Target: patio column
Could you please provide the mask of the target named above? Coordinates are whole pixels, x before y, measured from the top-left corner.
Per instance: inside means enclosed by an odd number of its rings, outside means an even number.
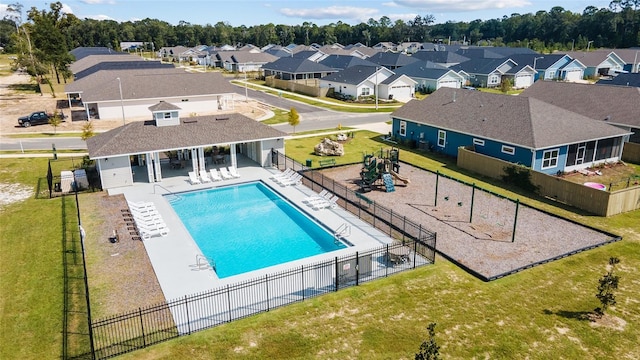
[[[197,153],[196,148],[192,149],[191,150],[192,169],[198,176],[199,174],[198,164]]]
[[[148,176],[148,182],[151,183],[155,182],[155,178],[154,174],[153,163],[154,162],[152,153],[146,153],[145,155],[147,172]]]
[[[237,168],[236,149],[236,144],[230,144],[230,158],[231,166],[235,167]]]
[[[84,105],[87,118],[87,121],[90,121],[90,116],[88,104],[85,103]]]
[[[204,157],[204,148],[201,147],[197,149],[198,155],[199,168],[202,172],[206,172],[206,165]]]
[[[69,108],[71,112],[71,105],[72,107],[71,100],[71,96],[69,92],[67,95],[69,107]]]
[[[159,182],[162,181],[161,168],[160,157],[158,152],[154,152],[153,154],[154,156],[155,176],[155,182]]]

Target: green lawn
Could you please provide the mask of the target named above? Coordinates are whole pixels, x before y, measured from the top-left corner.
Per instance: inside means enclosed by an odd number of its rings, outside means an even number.
[[[405,149],[400,154],[401,160],[454,176],[546,210],[624,236],[622,241],[527,270],[489,283],[479,281],[451,263],[439,257],[436,264],[309,300],[157,345],[122,356],[123,359],[142,359],[323,358],[411,359],[425,338],[428,323],[437,322],[436,337],[443,359],[489,358],[494,359],[629,359],[640,358],[640,284],[637,273],[640,266],[640,210],[606,218],[578,214],[547,200],[528,196],[516,189],[502,190],[499,183],[475,178],[457,168],[446,158],[431,159]],[[2,246],[0,307],[1,311],[0,359],[45,358],[60,358],[61,344],[63,283],[62,278],[62,199],[40,200],[31,198],[3,208],[0,235]],[[611,255],[619,257],[620,288],[617,294],[618,305],[608,312],[613,320],[621,319],[624,323],[595,326],[582,316],[596,307],[597,280],[606,272],[606,262]],[[1,159],[0,183],[19,183],[34,190],[38,179],[46,174],[46,159]],[[338,163],[360,162],[364,153],[391,147],[379,141],[372,132],[359,131],[346,145],[347,155],[338,159]],[[288,139],[286,153],[302,162],[311,157],[311,149],[322,137]],[[93,214],[83,213],[90,220]]]

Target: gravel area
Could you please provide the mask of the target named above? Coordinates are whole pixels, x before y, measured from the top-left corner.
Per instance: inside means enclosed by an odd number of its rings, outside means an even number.
[[[442,176],[437,179],[438,185],[436,203],[436,175],[407,164],[401,164],[400,175],[410,178],[410,183],[405,186],[396,180],[395,192],[386,193],[383,185],[365,194],[366,197],[420,224],[425,228],[437,233],[437,251],[483,280],[490,280],[577,252],[618,240],[615,236],[579,225],[567,220],[550,215],[543,212],[488,193]],[[354,191],[358,190],[360,164],[323,170],[323,174],[344,184]],[[518,211],[514,239],[513,235],[516,206]],[[473,213],[470,212],[473,194]]]

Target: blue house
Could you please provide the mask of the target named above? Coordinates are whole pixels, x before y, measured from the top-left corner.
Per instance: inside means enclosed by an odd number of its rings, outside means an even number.
[[[628,131],[530,97],[511,96],[448,88],[441,88],[423,100],[412,100],[391,114],[393,136],[400,141],[421,143],[430,149],[456,158],[459,146],[473,146],[477,153],[520,164],[541,172],[552,174],[582,169],[604,162],[618,161],[622,155],[624,137],[630,135]]]

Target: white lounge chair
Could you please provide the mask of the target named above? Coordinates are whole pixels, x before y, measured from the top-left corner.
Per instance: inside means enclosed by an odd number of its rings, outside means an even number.
[[[313,205],[313,209],[318,210],[327,208],[332,207],[330,208],[335,208],[337,207],[337,203],[336,203],[339,198],[336,194],[331,199],[319,202]]]
[[[219,170],[221,175],[223,179],[232,179],[233,177],[227,170],[226,168],[222,167]]]
[[[139,232],[141,236],[144,240],[147,240],[155,236],[167,236],[168,234],[168,230],[166,229],[143,229],[139,228]]]
[[[275,174],[270,178],[275,180],[278,179],[287,178],[294,174],[296,172],[290,168],[287,168],[284,172]]]
[[[329,194],[328,190],[324,189],[318,194],[317,194],[304,198],[302,201],[306,203],[311,202],[313,202],[319,200],[324,199],[325,195]]]
[[[288,182],[299,175],[297,172],[293,171],[278,177],[273,177],[272,179],[276,182],[280,184],[281,184],[284,182]]]
[[[188,172],[190,182],[192,183],[190,184],[200,184],[201,182],[200,180],[194,171],[190,171],[192,172]]]
[[[203,183],[207,183],[212,181],[207,172],[206,169],[201,169],[200,173],[199,171],[200,178]]]
[[[303,176],[301,174],[297,174],[292,177],[288,179],[285,179],[277,182],[283,186],[293,186],[301,184],[301,180]]]
[[[236,178],[240,178],[240,175],[237,170],[234,166],[229,166],[228,169],[229,174],[233,177]]]
[[[307,205],[311,206],[312,207],[320,205],[325,203],[331,199],[333,195],[330,193],[328,193],[323,196],[325,197],[319,197],[315,199],[308,201],[307,200]]]
[[[210,169],[210,171],[211,179],[214,181],[221,181],[223,180],[220,174],[217,169],[213,168],[215,169]]]

